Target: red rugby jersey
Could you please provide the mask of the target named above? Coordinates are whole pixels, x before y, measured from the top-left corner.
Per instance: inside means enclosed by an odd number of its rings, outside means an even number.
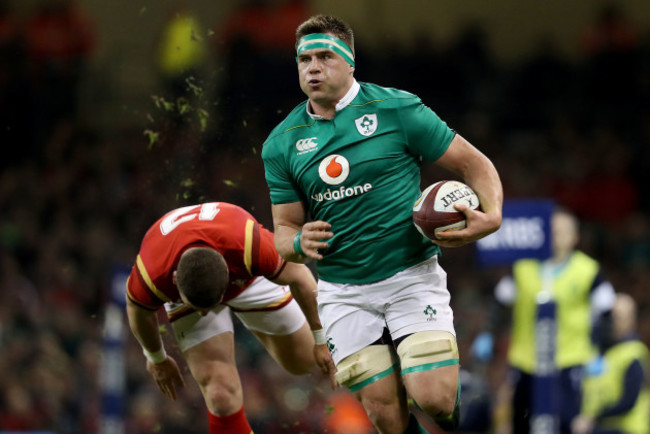
[[[279,255],[274,247],[273,234],[257,222],[253,216],[238,206],[221,202],[215,202],[183,207],[169,212],[160,219],[148,230],[143,239],[140,250],[127,283],[127,295],[134,302],[145,309],[156,310],[166,302],[180,301],[178,290],[172,281],[172,275],[177,266],[181,255],[187,248],[201,245],[214,248],[222,254],[228,264],[230,281],[223,300],[225,302],[237,296],[259,275],[273,280],[284,268],[285,262]]]

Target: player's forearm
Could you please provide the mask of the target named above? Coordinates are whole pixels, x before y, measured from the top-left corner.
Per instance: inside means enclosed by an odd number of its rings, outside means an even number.
[[[283,225],[276,225],[275,228],[274,240],[276,249],[280,255],[282,257],[289,262],[302,263],[306,262],[309,258],[297,252],[294,246],[295,237],[299,233],[300,229],[289,226]]]
[[[465,183],[471,187],[476,193],[479,198],[482,211],[491,216],[496,230],[500,226],[502,218],[503,194],[502,185],[497,170],[488,158],[481,154],[469,160],[466,170],[462,173]]]
[[[488,216],[487,222],[490,230],[494,231],[498,229],[501,223],[502,216],[503,194],[502,185],[497,171],[491,160],[461,136],[457,134],[452,141],[448,149],[438,160],[437,164],[461,177],[464,182],[475,191],[479,199],[482,211]]]
[[[311,272],[306,266],[291,263],[287,263],[281,274],[273,282],[282,285],[288,285],[293,296],[306,318],[309,325],[312,330],[320,330],[322,327],[318,312],[316,295],[318,287],[316,281]]]
[[[296,236],[301,230],[305,222],[305,214],[303,206],[299,201],[294,203],[286,204],[272,205],[272,211],[274,226],[274,241],[276,249],[280,255],[286,260],[290,262],[303,263],[310,259],[300,252],[300,245],[295,243]]]
[[[127,315],[131,331],[144,350],[150,353],[156,353],[163,349],[156,312],[147,311],[127,301]]]
[[[500,216],[503,202],[503,194],[502,185],[497,170],[490,160],[483,156],[477,157],[475,162],[471,165],[464,175],[465,182],[476,192],[479,197],[482,210],[487,213],[498,213]]]
[[[322,329],[322,325],[319,316],[317,307],[316,294],[317,289],[315,287],[307,286],[298,283],[290,285],[290,289],[293,296],[305,316],[311,330],[318,330]]]

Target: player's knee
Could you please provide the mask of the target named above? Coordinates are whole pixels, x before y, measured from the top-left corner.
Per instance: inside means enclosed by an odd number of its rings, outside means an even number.
[[[439,389],[432,393],[422,394],[413,400],[428,416],[435,417],[443,416],[451,414],[454,410],[456,405],[457,389],[457,384],[456,386]]]
[[[400,414],[399,403],[395,400],[391,400],[371,398],[361,398],[360,401],[368,417],[375,427],[386,427],[394,424],[396,419],[399,419]]]
[[[395,370],[398,365],[398,360],[396,355],[392,348],[386,345],[373,345],[366,347],[342,360],[337,366],[336,379],[338,383],[347,387],[354,392],[388,375]]]
[[[243,395],[239,381],[223,376],[213,376],[205,378],[198,382],[204,398],[206,405],[211,412],[216,415],[227,415],[239,409],[243,403]]]

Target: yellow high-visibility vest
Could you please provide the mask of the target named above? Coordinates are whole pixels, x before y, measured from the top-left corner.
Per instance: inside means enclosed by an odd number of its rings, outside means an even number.
[[[599,270],[599,264],[584,253],[575,251],[564,266],[553,277],[551,293],[556,305],[556,320],[555,355],[556,367],[560,369],[584,364],[594,356],[596,351],[591,341],[592,323],[590,301],[590,291]],[[513,266],[513,276],[517,290],[514,305],[511,338],[508,355],[509,363],[520,370],[531,374],[535,372],[536,362],[536,340],[535,329],[537,314],[537,296],[542,290],[543,281],[542,272],[542,264],[539,260],[525,259],[516,262]]]
[[[603,409],[612,405],[619,401],[623,392],[624,378],[629,367],[635,360],[639,360],[647,378],[650,359],[650,354],[647,347],[642,342],[635,340],[617,344],[607,350],[603,356],[603,370],[599,375],[587,376],[583,382],[583,391],[584,389],[582,412],[593,417],[598,415]],[[623,415],[609,417],[597,421],[598,428],[616,430],[631,434],[646,434],[650,432],[650,392],[648,385],[644,382],[639,396],[633,408]]]

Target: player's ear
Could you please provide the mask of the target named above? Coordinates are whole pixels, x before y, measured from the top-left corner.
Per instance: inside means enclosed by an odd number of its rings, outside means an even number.
[[[172,274],[172,281],[174,285],[177,285],[177,272],[175,269]]]

